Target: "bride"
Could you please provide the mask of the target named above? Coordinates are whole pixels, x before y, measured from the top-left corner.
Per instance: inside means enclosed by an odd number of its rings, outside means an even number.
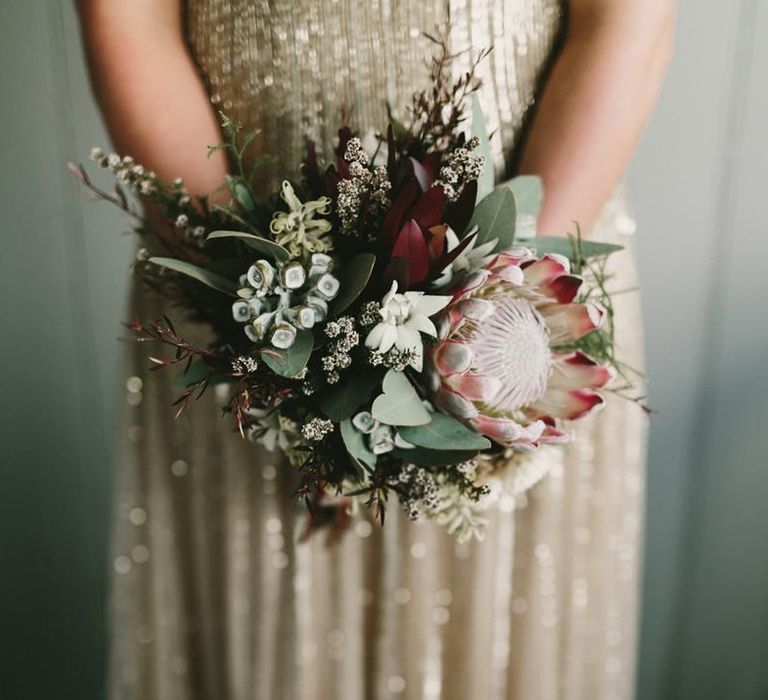
[[[129,348],[118,456],[113,534],[112,657],[109,697],[147,700],[437,698],[448,700],[545,699],[609,700],[633,697],[643,495],[645,419],[636,405],[611,396],[604,411],[581,424],[577,443],[537,454],[544,477],[533,486],[512,466],[498,475],[485,541],[459,545],[432,524],[412,523],[395,509],[383,530],[362,519],[332,542],[323,533],[302,541],[307,516],[292,498],[292,470],[274,454],[228,434],[214,395],[204,397],[187,420],[174,422],[169,406],[178,390],[165,375],[147,380],[144,350]],[[263,185],[273,187],[279,170],[298,161],[308,134],[329,151],[342,105],[360,132],[386,122],[386,104],[402,107],[427,80],[427,61],[434,48],[424,34],[446,25],[458,72],[483,48],[494,47],[480,67],[482,105],[492,132],[497,176],[536,172],[546,188],[538,233],[563,236],[577,220],[591,237],[628,245],[632,229],[618,184],[657,94],[671,46],[674,0],[256,0],[77,0],[94,87],[115,147],[169,180],[181,175],[194,193],[210,193],[224,181],[228,166],[221,156],[206,158],[206,146],[219,142],[217,111],[260,132],[259,150],[276,157]],[[619,357],[636,368],[642,364],[638,298],[630,293],[617,297]],[[632,254],[613,255],[612,284],[617,291],[636,287]],[[131,315],[149,320],[161,316],[160,303],[146,289],[133,289]]]

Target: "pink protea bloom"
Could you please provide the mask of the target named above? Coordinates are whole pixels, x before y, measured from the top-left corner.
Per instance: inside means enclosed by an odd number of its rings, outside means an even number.
[[[583,279],[570,273],[568,259],[548,254],[538,259],[527,249],[516,249],[496,256],[485,268],[467,276],[440,319],[439,342],[430,349],[426,371],[436,403],[443,409],[501,445],[521,449],[532,449],[542,444],[564,443],[572,440],[572,431],[560,428],[560,420],[575,420],[600,407],[604,400],[595,389],[602,387],[613,377],[613,372],[580,352],[557,352],[556,348],[572,342],[599,327],[604,320],[605,310],[597,304],[573,302]]]

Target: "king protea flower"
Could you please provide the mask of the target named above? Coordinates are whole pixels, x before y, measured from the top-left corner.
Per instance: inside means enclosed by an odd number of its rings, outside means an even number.
[[[484,268],[470,275],[444,312],[439,325],[439,342],[430,349],[427,370],[437,405],[503,446],[530,449],[542,444],[568,442],[573,433],[557,428],[557,419],[575,420],[584,416],[603,404],[603,397],[595,389],[604,386],[614,375],[610,368],[599,364],[580,352],[557,352],[556,348],[570,343],[599,327],[606,312],[595,303],[573,303],[583,279],[570,273],[568,259],[549,254],[537,260],[528,249],[517,249],[497,256]]]

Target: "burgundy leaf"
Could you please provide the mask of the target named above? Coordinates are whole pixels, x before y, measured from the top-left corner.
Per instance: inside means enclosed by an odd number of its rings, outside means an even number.
[[[419,224],[411,218],[403,227],[397,237],[392,250],[392,258],[400,257],[405,260],[408,273],[407,288],[419,284],[425,280],[429,273],[429,252],[425,236]]]
[[[419,193],[419,189],[416,182],[410,180],[394,199],[391,207],[384,219],[383,224],[383,231],[385,239],[392,242],[400,229],[406,212],[413,204]]]
[[[441,163],[441,157],[439,153],[433,153],[428,154],[421,160],[421,164],[429,177],[430,183],[434,183],[438,175]]]
[[[422,195],[417,201],[408,213],[408,217],[416,220],[421,227],[426,230],[443,222],[442,216],[444,201],[444,194],[441,186],[434,186]]]
[[[446,221],[452,228],[460,239],[466,231],[474,212],[477,196],[478,183],[475,179],[465,185],[459,198],[450,206],[446,217]]]
[[[382,274],[382,285],[381,292],[388,291],[393,281],[397,281],[399,290],[407,289],[409,285],[409,273],[407,264],[404,258],[400,257],[393,257],[388,263]]]

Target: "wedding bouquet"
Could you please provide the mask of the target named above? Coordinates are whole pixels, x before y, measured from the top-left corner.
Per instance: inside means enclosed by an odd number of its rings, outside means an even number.
[[[262,199],[253,184],[265,159],[248,160],[253,134],[243,135],[239,126],[223,118],[224,145],[232,165],[226,205],[213,205],[210,198],[190,198],[181,179],[167,185],[131,159],[93,149],[92,158],[118,178],[114,192],[99,190],[81,166],[72,166],[79,178],[98,195],[133,213],[123,186],[149,200],[180,233],[173,237],[143,227],[144,245],[133,268],[136,274],[187,316],[210,327],[214,341],[206,344],[178,335],[170,317],[127,325],[137,339],[171,347],[171,356],[149,358],[158,368],[179,367],[185,387],[177,403],[180,412],[213,383],[229,386],[226,408],[241,434],[284,456],[302,474],[297,494],[313,508],[341,496],[343,504],[365,502],[382,521],[387,497],[394,492],[411,518],[432,517],[462,539],[479,532],[485,473],[514,455],[574,439],[571,423],[603,404],[599,391],[614,375],[612,305],[604,285],[605,257],[619,247],[567,238],[532,237],[542,192],[537,178],[519,177],[494,188],[489,142],[476,93],[478,82],[473,69],[456,81],[449,81],[446,54],[433,60],[430,90],[414,96],[407,126],[393,119],[384,133],[359,136],[343,125],[332,164],[324,164],[309,141],[299,180],[284,179],[277,193]],[[472,135],[465,135],[467,104],[472,103]]]

